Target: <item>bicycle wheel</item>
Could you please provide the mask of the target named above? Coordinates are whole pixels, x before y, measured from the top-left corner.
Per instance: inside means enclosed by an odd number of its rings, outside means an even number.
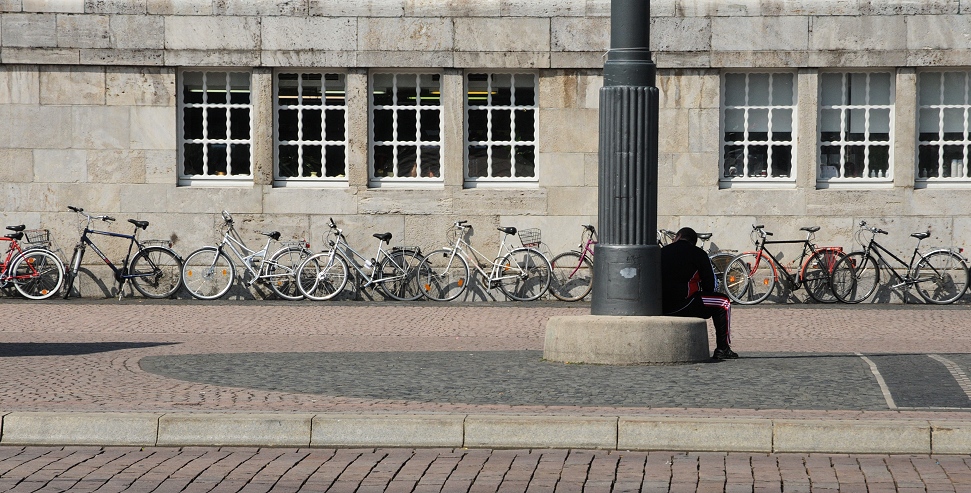
[[[183,284],[193,297],[204,300],[213,300],[222,297],[229,291],[236,274],[234,265],[227,255],[215,247],[204,247],[193,252],[186,258],[183,268]]]
[[[80,245],[75,247],[69,267],[65,271],[65,279],[64,283],[65,287],[65,292],[63,296],[65,300],[70,297],[74,282],[76,281],[79,271],[85,248]]]
[[[717,282],[716,292],[722,293],[727,295],[727,290],[725,286],[725,272],[730,262],[735,256],[735,254],[724,252],[719,252],[709,255],[709,257]]]
[[[133,285],[143,296],[155,299],[161,299],[170,297],[178,291],[182,281],[182,263],[176,254],[168,248],[156,246],[144,248],[133,257],[128,271]]]
[[[415,250],[394,250],[382,259],[377,270],[381,278],[380,286],[382,291],[391,298],[401,301],[411,301],[419,299],[422,295],[418,273],[423,257]]]
[[[29,299],[40,300],[49,298],[57,294],[62,285],[64,268],[62,263],[53,252],[42,249],[33,249],[25,251],[14,260],[8,272],[14,277],[14,286],[21,295]]]
[[[265,279],[274,293],[280,298],[293,301],[303,299],[304,295],[300,292],[296,276],[298,267],[310,256],[310,252],[303,248],[296,246],[284,247],[272,254],[269,260],[263,264]]]
[[[553,296],[562,301],[572,302],[582,300],[592,290],[593,265],[589,258],[577,251],[570,251],[559,254],[551,260],[551,277],[549,291]]]
[[[864,252],[855,252],[848,254],[838,261],[834,267],[831,283],[833,293],[836,299],[844,303],[859,303],[870,297],[876,290],[880,280],[879,266],[875,258],[871,256],[864,257]]]
[[[806,263],[802,273],[802,282],[810,297],[814,300],[821,303],[835,303],[837,300],[833,291],[831,282],[833,272],[838,261],[846,255],[836,250],[819,250],[812,255]]]
[[[725,279],[726,293],[732,301],[742,304],[757,304],[768,298],[774,288],[775,282],[774,273],[769,259],[764,256],[759,257],[753,253],[744,253],[732,258],[725,272]]]
[[[512,251],[501,260],[502,269],[500,269],[498,283],[501,291],[511,298],[518,301],[529,301],[537,299],[546,293],[551,283],[551,265],[549,260],[537,250],[530,248],[521,248]]]
[[[439,249],[428,254],[419,267],[419,284],[422,294],[428,299],[438,301],[450,301],[461,295],[467,288],[470,273],[468,263],[460,254],[454,254],[452,249]]]
[[[348,282],[348,265],[342,257],[329,251],[325,251],[308,257],[298,268],[296,275],[298,282],[298,290],[310,300],[321,301],[332,299],[342,291]]]
[[[914,273],[918,293],[929,303],[938,304],[949,304],[962,297],[968,288],[969,274],[967,264],[961,256],[948,250],[940,250],[929,254],[923,258],[918,263]]]

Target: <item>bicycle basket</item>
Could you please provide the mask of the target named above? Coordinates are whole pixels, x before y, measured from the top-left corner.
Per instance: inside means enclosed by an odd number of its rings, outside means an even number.
[[[526,247],[533,247],[538,246],[541,242],[541,230],[537,228],[528,228],[517,231],[521,242]]]
[[[45,229],[32,229],[30,230],[24,230],[24,242],[31,244],[50,244],[50,234],[49,230]]]

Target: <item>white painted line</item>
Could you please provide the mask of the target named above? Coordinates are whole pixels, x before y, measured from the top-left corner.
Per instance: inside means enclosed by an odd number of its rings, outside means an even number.
[[[936,354],[928,354],[929,357],[941,363],[945,366],[971,401],[971,379],[956,363]]]
[[[889,409],[895,410],[898,409],[887,385],[874,362],[862,354],[858,352],[854,354],[858,356],[868,364],[880,387],[887,403]]]

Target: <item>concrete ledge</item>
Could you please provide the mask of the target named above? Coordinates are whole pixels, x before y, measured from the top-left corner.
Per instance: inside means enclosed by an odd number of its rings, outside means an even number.
[[[310,445],[314,447],[333,446],[364,447],[462,447],[464,442],[464,415],[318,415],[313,418]]]
[[[774,425],[774,451],[780,453],[794,452],[803,453],[856,453],[903,454],[910,453],[927,454],[931,453],[931,425],[925,421],[866,421],[844,420],[775,420]]]
[[[155,446],[160,414],[142,413],[106,413],[14,412],[4,416],[2,423],[2,445],[86,445],[109,446]]]
[[[574,448],[615,449],[617,444],[617,417],[529,416],[478,415],[467,417],[465,421],[465,447],[494,448]]]
[[[707,361],[709,357],[707,323],[703,319],[679,317],[602,316],[588,315],[571,317],[561,316],[551,317],[547,323],[544,347],[544,359],[551,361],[588,363],[595,364],[671,364]]]
[[[938,454],[971,454],[971,423],[965,422],[930,421],[931,433],[931,453]]]
[[[157,446],[259,446],[306,447],[310,443],[312,415],[308,414],[187,414],[166,414],[159,419]]]
[[[763,452],[768,453],[773,451],[773,422],[765,419],[650,418],[620,417],[618,425],[618,450],[648,450],[742,452]]]

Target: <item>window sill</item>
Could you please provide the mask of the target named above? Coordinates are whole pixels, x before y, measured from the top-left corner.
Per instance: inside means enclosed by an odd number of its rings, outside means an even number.
[[[478,188],[501,188],[508,189],[512,188],[523,189],[539,189],[539,184],[537,180],[476,180],[466,180],[462,186],[467,189]]]
[[[178,182],[178,186],[183,187],[205,188],[210,187],[216,188],[235,187],[251,187],[255,184],[252,176],[241,176],[239,177],[188,177],[180,178]]]
[[[377,189],[377,188],[398,189],[412,189],[419,190],[444,189],[444,182],[441,178],[429,179],[390,179],[376,180],[372,178],[368,184],[368,188]]]
[[[274,188],[307,188],[320,189],[324,188],[335,189],[341,189],[348,188],[348,180],[345,178],[326,180],[318,179],[304,179],[292,180],[280,179],[274,180],[273,185]]]
[[[860,190],[892,189],[894,185],[892,178],[883,178],[879,179],[847,179],[839,180],[817,181],[816,185],[816,189]]]
[[[767,178],[761,179],[753,178],[747,179],[719,180],[719,189],[796,189],[796,183],[795,178]]]
[[[942,179],[916,179],[914,186],[915,189],[971,189],[971,179],[967,178],[955,179],[946,178]]]

